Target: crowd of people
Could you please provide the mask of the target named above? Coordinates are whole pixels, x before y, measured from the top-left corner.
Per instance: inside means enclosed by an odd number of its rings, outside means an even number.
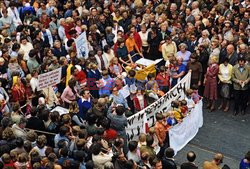
[[[177,168],[174,159],[174,150],[169,147],[168,132],[169,128],[182,121],[186,117],[198,101],[203,97],[208,101],[207,108],[211,111],[215,110],[218,97],[222,97],[218,109],[227,112],[234,101],[234,115],[245,114],[249,103],[250,59],[249,52],[250,22],[250,0],[244,0],[103,0],[51,0],[43,1],[39,0],[9,1],[0,1],[0,118],[1,122],[0,135],[0,168],[9,169],[79,169],[135,169],[139,168],[172,169]],[[128,124],[127,118],[140,111],[160,98],[181,80],[190,69],[191,71],[191,89],[186,90],[186,99],[172,102],[172,109],[162,114],[156,112],[156,124],[149,129],[148,133],[142,133],[137,141],[128,141],[125,128]],[[38,75],[61,68],[61,80],[59,84],[40,90]],[[155,66],[156,70],[148,73],[145,79],[136,79],[137,70],[145,68],[135,62],[141,58],[152,60],[163,59]],[[216,154],[213,160],[204,162],[203,169],[217,169],[222,162],[223,154]],[[76,44],[76,38],[83,33],[87,34],[85,45],[88,52],[82,52],[80,57]],[[196,156],[194,152],[188,152],[187,157],[188,162],[181,165],[181,169],[198,168],[194,162]],[[240,169],[250,169],[250,156],[249,151],[240,164]],[[69,110],[70,113],[61,115],[59,111],[51,111],[58,105]],[[120,91],[127,85],[130,95],[126,98]]]

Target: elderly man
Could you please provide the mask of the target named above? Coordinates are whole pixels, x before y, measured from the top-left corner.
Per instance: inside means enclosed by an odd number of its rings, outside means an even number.
[[[246,110],[248,97],[248,84],[250,80],[250,70],[249,66],[245,64],[246,61],[244,57],[240,57],[238,60],[238,64],[234,66],[232,73],[232,77],[233,85],[235,91],[234,95],[235,103],[235,110],[234,115],[237,115],[239,112],[239,107],[241,107],[241,112],[244,116]]]
[[[238,57],[237,52],[235,50],[234,46],[231,44],[229,44],[226,49],[227,51],[227,56],[226,56],[229,60],[229,64],[234,65],[232,66],[236,65]]]
[[[20,137],[24,139],[25,140],[27,136],[27,131],[25,129],[27,121],[24,117],[21,117],[18,123],[14,124],[12,127],[13,132],[16,137]]]

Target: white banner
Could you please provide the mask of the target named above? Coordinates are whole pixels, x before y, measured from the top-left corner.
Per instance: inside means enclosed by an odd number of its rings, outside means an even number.
[[[195,108],[191,111],[190,115],[184,118],[182,122],[172,127],[169,131],[169,133],[170,147],[174,149],[175,153],[176,153],[180,150],[190,141],[195,137],[198,132],[199,128],[202,127],[203,123],[203,117],[202,108],[203,104],[201,99],[196,105]]]
[[[155,124],[155,115],[157,112],[162,113],[168,111],[171,106],[171,102],[174,100],[181,99],[179,98],[184,99],[185,95],[185,91],[190,88],[191,74],[191,72],[188,72],[186,76],[182,79],[181,79],[179,83],[174,87],[158,100],[149,106],[132,116],[128,118],[128,125],[126,129],[128,140],[132,140],[137,139],[140,134],[144,132],[144,128],[143,123],[144,125],[143,116],[145,112],[147,114],[148,126],[151,127]]]
[[[43,89],[48,88],[48,87],[56,85],[56,84],[60,83],[61,77],[61,68],[62,70],[61,66],[60,68],[54,70],[46,73],[40,74],[38,77],[38,91],[42,90]]]
[[[88,58],[89,49],[88,48],[87,41],[86,32],[82,32],[84,33],[81,33],[81,35],[79,35],[75,41],[76,45],[77,52],[77,56],[78,58],[82,58],[82,57],[86,59]]]

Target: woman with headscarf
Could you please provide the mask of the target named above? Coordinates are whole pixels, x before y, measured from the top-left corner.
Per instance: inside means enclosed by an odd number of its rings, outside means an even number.
[[[26,95],[25,88],[22,82],[21,83],[21,78],[18,76],[14,76],[13,78],[12,93],[12,102],[19,102],[19,103],[21,107],[26,104]]]

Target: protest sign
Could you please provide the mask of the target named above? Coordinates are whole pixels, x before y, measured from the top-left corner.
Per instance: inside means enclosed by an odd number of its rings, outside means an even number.
[[[45,73],[39,75],[38,78],[38,91],[43,90],[41,89],[45,89],[51,86],[53,86],[59,83],[60,83],[61,77],[61,68],[57,68],[59,69],[56,69],[52,71]]]
[[[184,99],[186,89],[190,88],[191,72],[189,72],[181,81],[163,96],[152,104],[134,115],[128,118],[128,125],[126,129],[128,140],[132,140],[137,139],[140,134],[144,132],[144,124],[145,124],[143,119],[143,117],[146,112],[148,122],[148,126],[151,127],[155,124],[155,115],[157,112],[162,113],[167,111],[171,107],[171,103],[172,101],[180,98]]]
[[[80,34],[75,41],[76,45],[77,53],[77,58],[83,58],[87,59],[88,57],[89,50],[88,47],[87,43],[86,32],[84,32]]]

